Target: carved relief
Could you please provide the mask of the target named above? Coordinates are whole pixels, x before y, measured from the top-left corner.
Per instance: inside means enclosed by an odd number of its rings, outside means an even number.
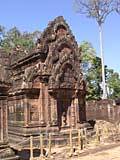
[[[55,88],[61,88],[59,87],[63,88],[65,87],[66,88],[74,88],[75,84],[74,71],[75,73],[74,69],[75,67],[74,62],[75,64],[74,57],[74,52],[72,48],[68,45],[69,42],[65,40],[67,42],[65,43],[61,42],[62,40],[60,41],[60,45],[59,42],[55,47],[55,49],[53,53],[56,56],[52,57],[51,57],[53,65],[52,63],[52,74],[50,78],[49,79],[49,87],[52,88],[53,86],[53,88],[57,87]]]
[[[32,66],[34,67],[30,67],[26,68],[24,74],[22,78],[23,79],[22,83],[21,88],[28,88],[29,87],[28,84],[29,82],[33,82],[34,79],[36,79],[34,78],[38,76],[38,67],[36,66]]]
[[[38,101],[37,99],[31,99],[30,101],[29,99],[30,113],[30,121],[38,121],[39,119],[39,115],[38,106],[36,105]]]
[[[23,121],[24,119],[24,108],[21,104],[21,100],[16,100],[16,107],[15,105],[16,109],[15,107],[16,113],[16,121]]]
[[[57,38],[62,38],[66,36],[66,27],[65,26],[61,24],[62,25],[58,25],[56,30],[56,34]]]
[[[39,38],[36,43],[35,51],[37,52],[41,52],[42,53],[47,54],[49,49],[45,39],[43,42],[40,38]]]
[[[57,57],[55,62],[55,59],[53,59],[53,71],[52,76],[51,76],[49,81],[51,82],[49,83],[54,83],[55,82],[59,83],[59,82],[60,80],[60,76],[61,78],[63,74],[62,69],[60,73],[60,69],[65,62],[69,59],[69,54],[70,50],[66,48],[63,49],[59,52],[57,52]],[[58,83],[58,88],[59,86],[59,85]]]
[[[57,17],[54,21],[50,22],[47,28],[43,32],[38,40],[37,40],[35,48],[33,53],[29,54],[29,56],[25,58],[21,59],[15,64],[12,65],[14,69],[13,74],[15,77],[14,83],[16,84],[11,87],[16,89],[13,94],[19,97],[19,94],[23,94],[26,98],[27,104],[24,109],[25,121],[28,126],[31,123],[37,124],[38,123],[43,127],[48,124],[52,126],[52,125],[61,127],[70,126],[74,126],[75,121],[75,104],[73,103],[75,98],[84,98],[85,93],[86,89],[85,81],[81,72],[80,67],[79,51],[77,43],[69,27],[63,18],[64,17]],[[33,101],[33,94],[40,95],[39,99],[38,101],[38,97]],[[20,106],[17,106],[17,110],[19,111]],[[31,101],[30,103],[29,95],[31,95]],[[11,107],[11,116],[12,114],[12,104]],[[19,118],[22,119],[22,118],[19,114]],[[16,90],[19,92],[16,94]]]

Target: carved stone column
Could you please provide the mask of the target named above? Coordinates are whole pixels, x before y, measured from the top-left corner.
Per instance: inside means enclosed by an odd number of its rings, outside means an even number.
[[[73,98],[71,105],[71,127],[75,127],[75,100]]]
[[[79,109],[79,120],[81,123],[86,121],[86,110],[85,101],[85,97],[84,96],[80,96],[79,98],[78,96]]]
[[[75,111],[76,123],[79,123],[80,122],[79,115],[79,109],[78,98],[75,98],[74,103],[75,107]]]
[[[24,105],[24,118],[25,126],[28,126],[30,121],[30,109],[27,97],[25,95],[25,97],[21,99],[21,105]]]
[[[8,139],[8,134],[7,136],[8,131],[7,118],[7,100],[5,100],[5,97],[0,97],[0,141],[6,143],[7,143]]]
[[[15,96],[13,101],[14,111],[14,121],[16,121],[17,115],[16,116],[17,112],[16,114],[17,107],[17,103],[16,96]]]
[[[71,106],[68,106],[67,115],[67,126],[70,127],[71,121],[71,117],[70,119],[71,115],[71,110],[70,112]]]
[[[8,120],[7,115],[8,115],[7,112],[7,97],[5,96],[0,96],[0,160],[8,160],[6,159],[13,160],[17,160],[18,158],[18,156],[15,156],[15,154],[13,150],[9,147],[8,142],[8,123],[7,118]]]
[[[44,90],[44,84],[40,82],[40,89],[39,102],[39,117],[40,123],[41,125],[45,125],[45,120],[44,117],[45,119],[44,114],[44,102],[45,104],[44,99],[45,99]]]
[[[45,110],[46,108],[46,121],[47,127],[50,127],[51,125],[51,103],[50,99],[51,101],[50,96],[48,92],[48,86],[46,86],[45,94],[46,100],[45,98],[46,103],[45,108],[46,106]]]
[[[52,126],[56,126],[58,124],[57,115],[57,101],[58,100],[54,99],[55,98],[51,96],[50,100],[51,104],[51,120]]]

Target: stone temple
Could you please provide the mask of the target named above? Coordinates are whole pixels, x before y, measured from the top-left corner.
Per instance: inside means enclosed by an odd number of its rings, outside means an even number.
[[[11,85],[8,80],[8,75],[7,71],[8,71],[9,58],[3,50],[0,50],[0,160],[16,160],[18,159],[17,155],[16,157],[14,152],[10,147],[8,141],[8,90],[10,89]]]
[[[50,22],[37,41],[36,46],[31,53],[27,54],[19,49],[19,45],[15,51],[14,49],[8,57],[2,57],[4,54],[0,50],[0,58],[1,62],[5,60],[6,64],[1,63],[1,67],[0,84],[0,141],[6,143],[6,135],[8,130],[9,140],[10,144],[15,144],[28,137],[31,135],[39,135],[40,133],[49,132],[62,133],[60,132],[71,128],[75,129],[80,128],[82,123],[86,121],[85,101],[86,89],[86,84],[82,73],[80,68],[80,64],[79,51],[77,43],[68,25],[62,16],[58,16],[54,21]]]

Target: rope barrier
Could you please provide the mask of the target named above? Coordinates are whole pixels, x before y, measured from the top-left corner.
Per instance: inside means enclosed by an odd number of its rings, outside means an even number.
[[[45,134],[40,134],[40,135],[35,137],[31,136],[23,141],[14,145],[14,148],[19,148],[18,146],[22,145],[23,144],[28,141],[28,142],[30,141],[29,145],[30,153],[30,160],[35,160],[35,158],[41,160],[45,159],[44,150],[45,147],[47,151],[46,157],[47,155],[47,158],[50,158],[52,154],[51,150],[52,146],[53,143],[53,145],[57,144],[52,142],[56,140],[56,134],[52,133],[43,133]],[[75,155],[72,153],[74,153],[76,149],[80,151],[84,149],[86,147],[87,143],[92,144],[91,138],[88,138],[88,133],[87,129],[79,129],[77,130],[71,130],[67,131],[68,134],[63,135],[63,136],[60,140],[60,137],[58,137],[60,141],[64,139],[64,135],[65,136],[65,140],[68,145],[69,143],[69,148],[70,155]],[[110,133],[109,134],[109,129],[103,128],[96,128],[95,133],[92,137],[93,139],[94,137],[94,143],[95,145],[99,145],[102,141],[101,141],[103,137],[104,140],[104,137],[109,137]],[[34,152],[33,152],[35,148],[33,145],[34,140],[40,143],[39,146],[36,147],[39,148],[40,152],[40,156],[38,157],[34,157]],[[120,129],[119,127],[116,132],[114,132],[115,135],[117,131],[117,135],[119,135]],[[4,150],[0,150],[0,154],[1,153],[8,149],[2,149]],[[59,135],[58,133],[57,135]],[[64,146],[65,148],[65,145]]]
[[[17,144],[12,146],[12,148],[18,148],[18,145],[22,145],[20,144],[27,142],[25,141],[29,141],[30,138],[26,139],[24,141],[17,143]],[[0,154],[1,153],[5,151],[10,149],[8,148],[0,150]],[[22,149],[23,149],[23,148],[22,147]]]

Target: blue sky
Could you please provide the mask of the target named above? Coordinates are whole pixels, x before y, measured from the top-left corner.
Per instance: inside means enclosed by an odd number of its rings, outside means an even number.
[[[38,30],[43,31],[49,22],[49,21],[54,20],[54,18],[61,15],[65,18],[71,29],[79,45],[83,41],[90,41],[97,52],[97,55],[100,56],[99,43],[99,35],[98,28],[97,24],[95,20],[89,19],[84,16],[82,16],[74,11],[72,5],[73,0],[1,0],[0,3],[0,25],[4,26],[8,29],[14,27],[14,26],[18,27],[21,31],[27,31],[31,32],[35,30]],[[104,25],[103,24],[103,29],[104,55],[105,63],[109,68],[113,68],[115,71],[120,72],[120,61],[119,57],[120,51],[120,16],[115,13],[114,13],[109,16],[108,16]]]

